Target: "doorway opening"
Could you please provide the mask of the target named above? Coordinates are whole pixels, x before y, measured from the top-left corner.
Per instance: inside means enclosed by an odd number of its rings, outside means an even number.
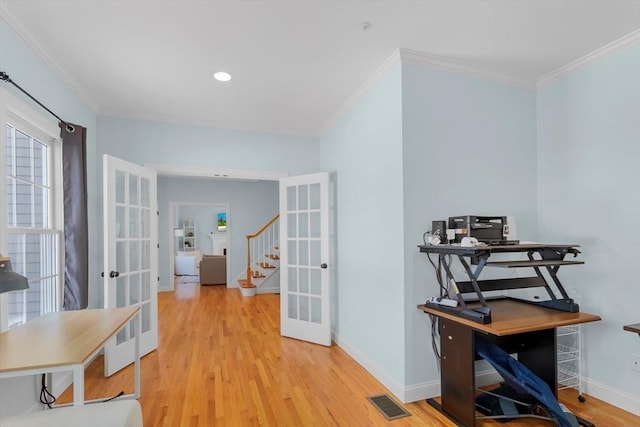
[[[171,267],[173,279],[173,289],[179,283],[210,284],[230,284],[229,267],[231,233],[229,203],[225,202],[169,202],[169,236],[172,242],[172,252]]]

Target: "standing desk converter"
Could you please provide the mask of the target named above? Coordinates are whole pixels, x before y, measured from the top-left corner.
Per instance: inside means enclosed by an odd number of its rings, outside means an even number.
[[[428,402],[460,425],[473,427],[476,421],[475,406],[476,389],[475,384],[475,340],[479,335],[510,353],[517,353],[519,361],[545,382],[557,397],[557,369],[556,328],[600,320],[599,316],[579,312],[578,306],[568,297],[557,276],[559,265],[581,264],[581,261],[563,261],[567,254],[577,255],[576,245],[559,245],[529,244],[525,245],[463,247],[451,245],[420,246],[420,252],[438,255],[438,264],[434,267],[444,270],[444,277],[439,270],[437,277],[448,284],[440,283],[442,294],[446,288],[451,288],[460,303],[458,307],[448,307],[433,303],[418,304],[418,309],[439,319],[441,358],[441,405],[429,398]],[[482,291],[531,287],[545,287],[551,300],[534,303],[513,298],[484,299]],[[510,268],[531,267],[537,274],[532,277],[480,280],[480,272],[488,265]],[[503,261],[489,262],[490,254],[497,253],[526,252],[528,260]],[[470,280],[456,282],[450,265],[456,257]],[[472,302],[463,297],[462,293],[476,297]],[[549,279],[544,277],[540,268],[547,269]],[[556,292],[550,285],[549,280],[555,283]],[[476,270],[472,271],[471,265],[477,265]]]

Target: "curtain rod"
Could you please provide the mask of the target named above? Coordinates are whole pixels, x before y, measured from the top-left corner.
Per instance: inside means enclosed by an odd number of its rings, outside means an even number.
[[[12,80],[6,72],[0,70],[0,80],[8,82],[12,84],[40,106],[48,112],[55,117],[62,123],[65,125],[66,129],[69,133],[73,133],[75,131],[75,127],[62,119],[48,108],[26,91]]]

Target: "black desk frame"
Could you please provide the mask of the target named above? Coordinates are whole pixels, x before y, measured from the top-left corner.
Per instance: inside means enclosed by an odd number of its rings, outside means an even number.
[[[499,337],[483,333],[461,323],[444,318],[440,318],[439,327],[441,339],[441,405],[433,399],[426,399],[429,404],[447,416],[459,426],[474,426],[476,421],[475,406],[476,387],[475,382],[475,362],[477,358],[475,352],[475,340],[479,334],[510,353],[518,352],[518,360],[549,385],[557,399],[557,377],[556,364],[557,360],[555,328]]]
[[[569,253],[576,257],[580,252],[577,245],[522,244],[518,245],[462,247],[458,245],[418,245],[421,253],[438,255],[436,276],[441,278],[441,270],[445,271],[445,283],[440,283],[440,296],[443,296],[448,284],[452,287],[460,307],[453,308],[427,302],[426,305],[483,324],[491,323],[491,310],[482,292],[499,290],[538,287],[544,287],[550,298],[549,300],[532,302],[523,300],[521,301],[568,312],[579,312],[579,307],[568,295],[557,276],[560,266],[565,265],[583,264],[583,261],[570,261],[564,259]],[[485,280],[478,279],[485,266],[508,268],[533,268],[536,274],[532,277]],[[449,265],[445,259],[450,256],[456,256],[468,276],[469,281],[456,281]],[[527,252],[528,260],[504,261],[490,262],[489,257],[494,253],[522,253]],[[472,309],[468,308],[463,294],[473,293],[473,299],[480,301],[480,306]],[[558,297],[543,274],[542,269],[543,266],[560,294]],[[474,272],[471,265],[477,265]]]

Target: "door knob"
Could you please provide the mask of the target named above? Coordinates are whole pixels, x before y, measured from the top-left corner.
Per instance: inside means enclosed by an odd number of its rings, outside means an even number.
[[[320,268],[325,269],[329,266],[325,263],[322,263],[320,266]]]
[[[112,271],[109,273],[109,277],[111,278],[115,278],[119,277],[120,273],[116,271]]]

